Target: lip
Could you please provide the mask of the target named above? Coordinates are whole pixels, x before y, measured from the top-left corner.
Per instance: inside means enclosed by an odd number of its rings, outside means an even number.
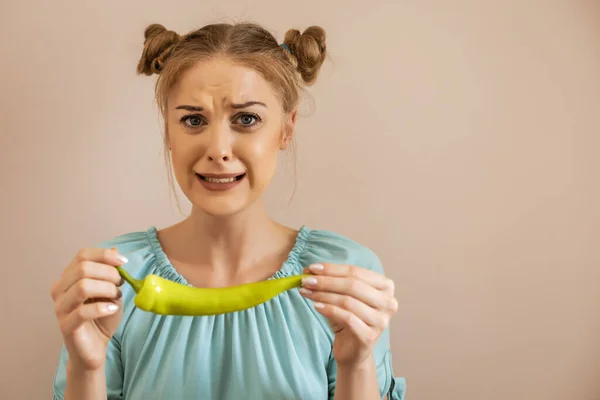
[[[245,172],[239,172],[237,173],[220,173],[222,174],[216,173],[195,173],[198,175],[205,176],[203,177],[218,178],[230,178],[239,176],[245,174]]]
[[[246,173],[220,174],[213,174],[209,173],[203,174],[196,173],[197,180],[203,187],[209,191],[214,192],[221,192],[233,189],[246,179]],[[241,174],[242,176],[241,178],[233,181],[232,182],[222,183],[209,182],[201,178],[203,177],[216,178],[232,178],[240,176]]]

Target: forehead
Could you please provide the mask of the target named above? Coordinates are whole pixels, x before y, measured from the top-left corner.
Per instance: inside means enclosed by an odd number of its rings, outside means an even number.
[[[271,85],[255,70],[223,58],[217,58],[209,60],[197,62],[194,66],[183,72],[174,86],[169,96],[169,104],[178,104],[185,103],[209,105],[219,103],[241,103],[249,101],[261,101],[267,104],[275,105],[279,103]]]

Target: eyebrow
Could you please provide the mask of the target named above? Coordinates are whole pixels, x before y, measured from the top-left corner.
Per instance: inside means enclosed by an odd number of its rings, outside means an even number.
[[[197,112],[205,110],[201,107],[199,106],[183,105],[179,105],[181,106],[177,106],[176,109],[180,109],[188,111],[197,111]]]
[[[254,105],[260,105],[266,108],[267,108],[266,104],[262,102],[256,101],[249,101],[245,103],[239,104],[232,103],[231,107],[235,109],[247,108],[248,107]]]
[[[231,107],[235,109],[241,109],[249,107],[253,105],[259,105],[264,107],[267,108],[267,105],[265,103],[257,101],[248,101],[248,102],[237,104],[239,103],[233,103],[232,102]],[[181,105],[176,107],[176,109],[180,109],[192,112],[199,112],[204,110],[204,108],[199,106],[185,105]]]

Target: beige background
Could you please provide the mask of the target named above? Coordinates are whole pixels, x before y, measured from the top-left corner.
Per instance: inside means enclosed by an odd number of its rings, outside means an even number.
[[[320,23],[328,32],[331,59],[305,105],[298,129],[298,188],[290,204],[293,188],[291,157],[286,157],[268,200],[272,214],[286,223],[335,230],[369,245],[380,255],[389,274],[396,281],[401,308],[392,324],[395,374],[408,378],[408,400],[600,399],[600,159],[600,1],[532,1],[430,0],[394,1],[176,1],[2,1],[0,9],[0,68],[2,305],[0,397],[4,399],[49,399],[61,341],[49,293],[49,287],[77,249],[127,231],[169,224],[181,217],[170,194],[161,153],[160,121],[152,97],[153,79],[134,75],[145,25],[155,21],[182,32],[208,22],[247,18],[266,24],[281,40],[286,29]]]

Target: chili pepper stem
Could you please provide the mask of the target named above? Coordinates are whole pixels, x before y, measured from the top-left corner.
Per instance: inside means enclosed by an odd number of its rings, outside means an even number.
[[[130,284],[136,293],[137,293],[142,289],[143,285],[143,281],[141,280],[135,279],[126,271],[120,266],[116,266],[117,270],[124,280]]]

